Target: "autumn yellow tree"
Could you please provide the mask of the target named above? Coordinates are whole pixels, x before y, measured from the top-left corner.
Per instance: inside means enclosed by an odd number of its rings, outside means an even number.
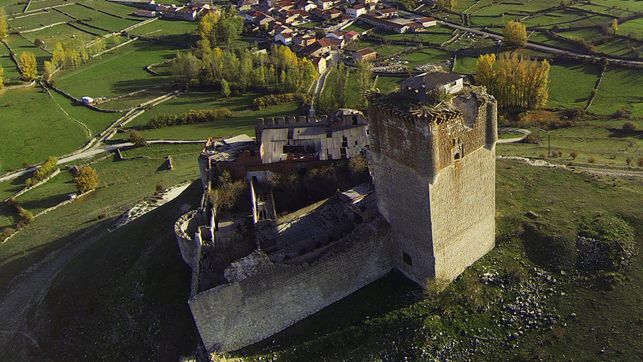
[[[507,23],[503,31],[503,40],[506,45],[514,47],[520,47],[524,46],[527,42],[527,34],[525,25],[518,21],[514,21],[512,20]]]
[[[8,25],[4,8],[0,8],[0,39],[5,39],[8,35]]]
[[[4,86],[4,70],[2,66],[0,66],[0,88],[1,90]]]
[[[447,9],[450,10],[454,10],[457,6],[457,0],[436,0],[435,4],[438,9],[443,10]]]
[[[19,57],[19,63],[22,74],[23,79],[29,81],[35,80],[38,76],[36,59],[34,54],[30,52],[22,52]]]
[[[97,173],[95,169],[90,166],[82,166],[77,172],[74,178],[76,184],[79,191],[83,193],[94,190],[98,187],[99,183],[99,178]]]
[[[613,19],[610,26],[614,34],[616,34],[619,28],[618,20],[617,19]]]
[[[488,92],[494,95],[501,107],[520,107],[528,109],[536,109],[544,107],[547,103],[548,99],[549,76],[550,66],[547,60],[540,62],[519,56],[515,53],[511,55],[505,53],[498,58],[493,54],[481,55],[478,60],[475,77],[477,83],[486,87]]]
[[[56,67],[52,61],[45,61],[43,65],[43,80],[47,83],[53,84],[53,76],[56,70]]]

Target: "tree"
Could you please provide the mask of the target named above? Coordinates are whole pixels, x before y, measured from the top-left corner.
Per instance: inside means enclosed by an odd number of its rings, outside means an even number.
[[[129,137],[130,142],[134,144],[136,146],[145,146],[147,143],[145,139],[141,134],[140,132],[135,130],[135,131],[130,132]]]
[[[356,73],[358,81],[360,98],[360,107],[365,107],[367,102],[365,95],[365,91],[372,89],[373,85],[372,70],[372,63],[362,60],[357,63]]]
[[[4,8],[0,7],[0,40],[6,38],[8,35],[8,25]]]
[[[197,78],[201,67],[201,61],[195,56],[191,53],[182,53],[178,52],[176,57],[172,60],[171,65],[171,72],[177,81],[184,83],[187,87],[191,81]]]
[[[4,88],[4,70],[2,66],[0,66],[0,89]]]
[[[76,184],[78,189],[81,193],[85,193],[94,190],[98,187],[99,183],[99,178],[97,173],[95,169],[90,166],[84,166],[79,169],[74,178]]]
[[[475,79],[478,84],[486,86],[488,92],[495,96],[500,107],[510,107],[515,106],[530,109],[536,109],[546,106],[548,98],[549,76],[550,65],[546,59],[541,62],[520,56],[513,54],[502,54],[498,59],[492,54],[480,56],[477,63]]]
[[[623,131],[628,132],[632,132],[636,130],[636,126],[633,122],[627,121],[629,122],[625,122],[622,127]]]
[[[571,151],[573,152],[570,152],[570,157],[573,159],[571,160],[575,160],[578,155],[575,151]]]
[[[24,80],[31,81],[36,79],[38,75],[37,70],[37,66],[36,59],[34,54],[30,52],[22,52],[19,57],[19,64],[22,71],[22,75]]]
[[[454,10],[457,6],[457,0],[436,0],[435,4],[438,9],[441,10]]]
[[[619,28],[618,20],[617,19],[613,19],[611,23],[610,27],[614,35],[615,34],[616,34]]]
[[[221,82],[221,94],[224,98],[228,98],[231,94],[231,91],[229,83],[226,79],[222,79]]]
[[[34,45],[38,47],[45,47],[46,44],[45,43],[42,39],[38,38],[37,37],[34,41]]]
[[[514,21],[512,20],[507,23],[503,31],[503,40],[506,45],[513,47],[522,47],[526,44],[527,40],[527,34],[525,25],[518,21]]]
[[[53,77],[55,73],[56,69],[55,64],[51,61],[45,61],[43,65],[43,79],[46,83],[53,84]]]

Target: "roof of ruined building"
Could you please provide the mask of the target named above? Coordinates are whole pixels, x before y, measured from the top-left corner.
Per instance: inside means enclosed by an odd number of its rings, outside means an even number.
[[[404,80],[401,84],[401,89],[409,88],[414,89],[420,89],[425,88],[430,90],[432,89],[436,89],[442,86],[453,82],[464,77],[456,73],[448,72],[427,72]]]

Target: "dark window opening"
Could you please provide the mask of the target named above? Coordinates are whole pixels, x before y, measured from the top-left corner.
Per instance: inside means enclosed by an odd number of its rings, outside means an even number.
[[[342,147],[340,150],[340,154],[342,159],[346,159],[347,157],[347,152],[346,148]]]
[[[346,136],[342,136],[342,146],[340,147],[348,147],[348,140]]]
[[[402,253],[403,261],[404,263],[410,266],[412,266],[413,265],[411,256],[405,252]]]
[[[287,139],[290,140],[294,139],[294,131],[291,127],[291,129],[288,129],[287,134]]]
[[[354,125],[358,125],[358,119],[357,115],[353,115],[352,118],[352,124]]]
[[[330,128],[326,130],[326,137],[328,138],[332,138],[332,128],[331,130]]]
[[[460,152],[458,152],[454,155],[454,159],[457,160],[461,159],[461,157]]]

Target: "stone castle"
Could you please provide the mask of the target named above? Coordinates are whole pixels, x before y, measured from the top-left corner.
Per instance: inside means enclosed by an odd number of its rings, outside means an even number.
[[[190,307],[204,345],[208,351],[233,351],[265,339],[371,283],[395,269],[422,286],[430,279],[453,280],[466,268],[494,247],[495,231],[495,149],[497,134],[496,101],[481,88],[466,87],[451,100],[437,105],[410,104],[404,92],[388,96],[369,94],[368,120],[359,112],[344,110],[330,118],[290,117],[258,120],[255,139],[245,136],[219,141],[209,140],[199,158],[204,194],[200,207],[182,216],[174,226],[182,257],[192,270]],[[373,181],[358,184],[299,210],[279,213],[271,181],[275,175],[301,174],[325,165],[342,162],[361,154],[366,156]],[[249,196],[247,217],[217,211],[217,199],[209,196],[218,186],[217,179],[224,171],[248,184]]]

